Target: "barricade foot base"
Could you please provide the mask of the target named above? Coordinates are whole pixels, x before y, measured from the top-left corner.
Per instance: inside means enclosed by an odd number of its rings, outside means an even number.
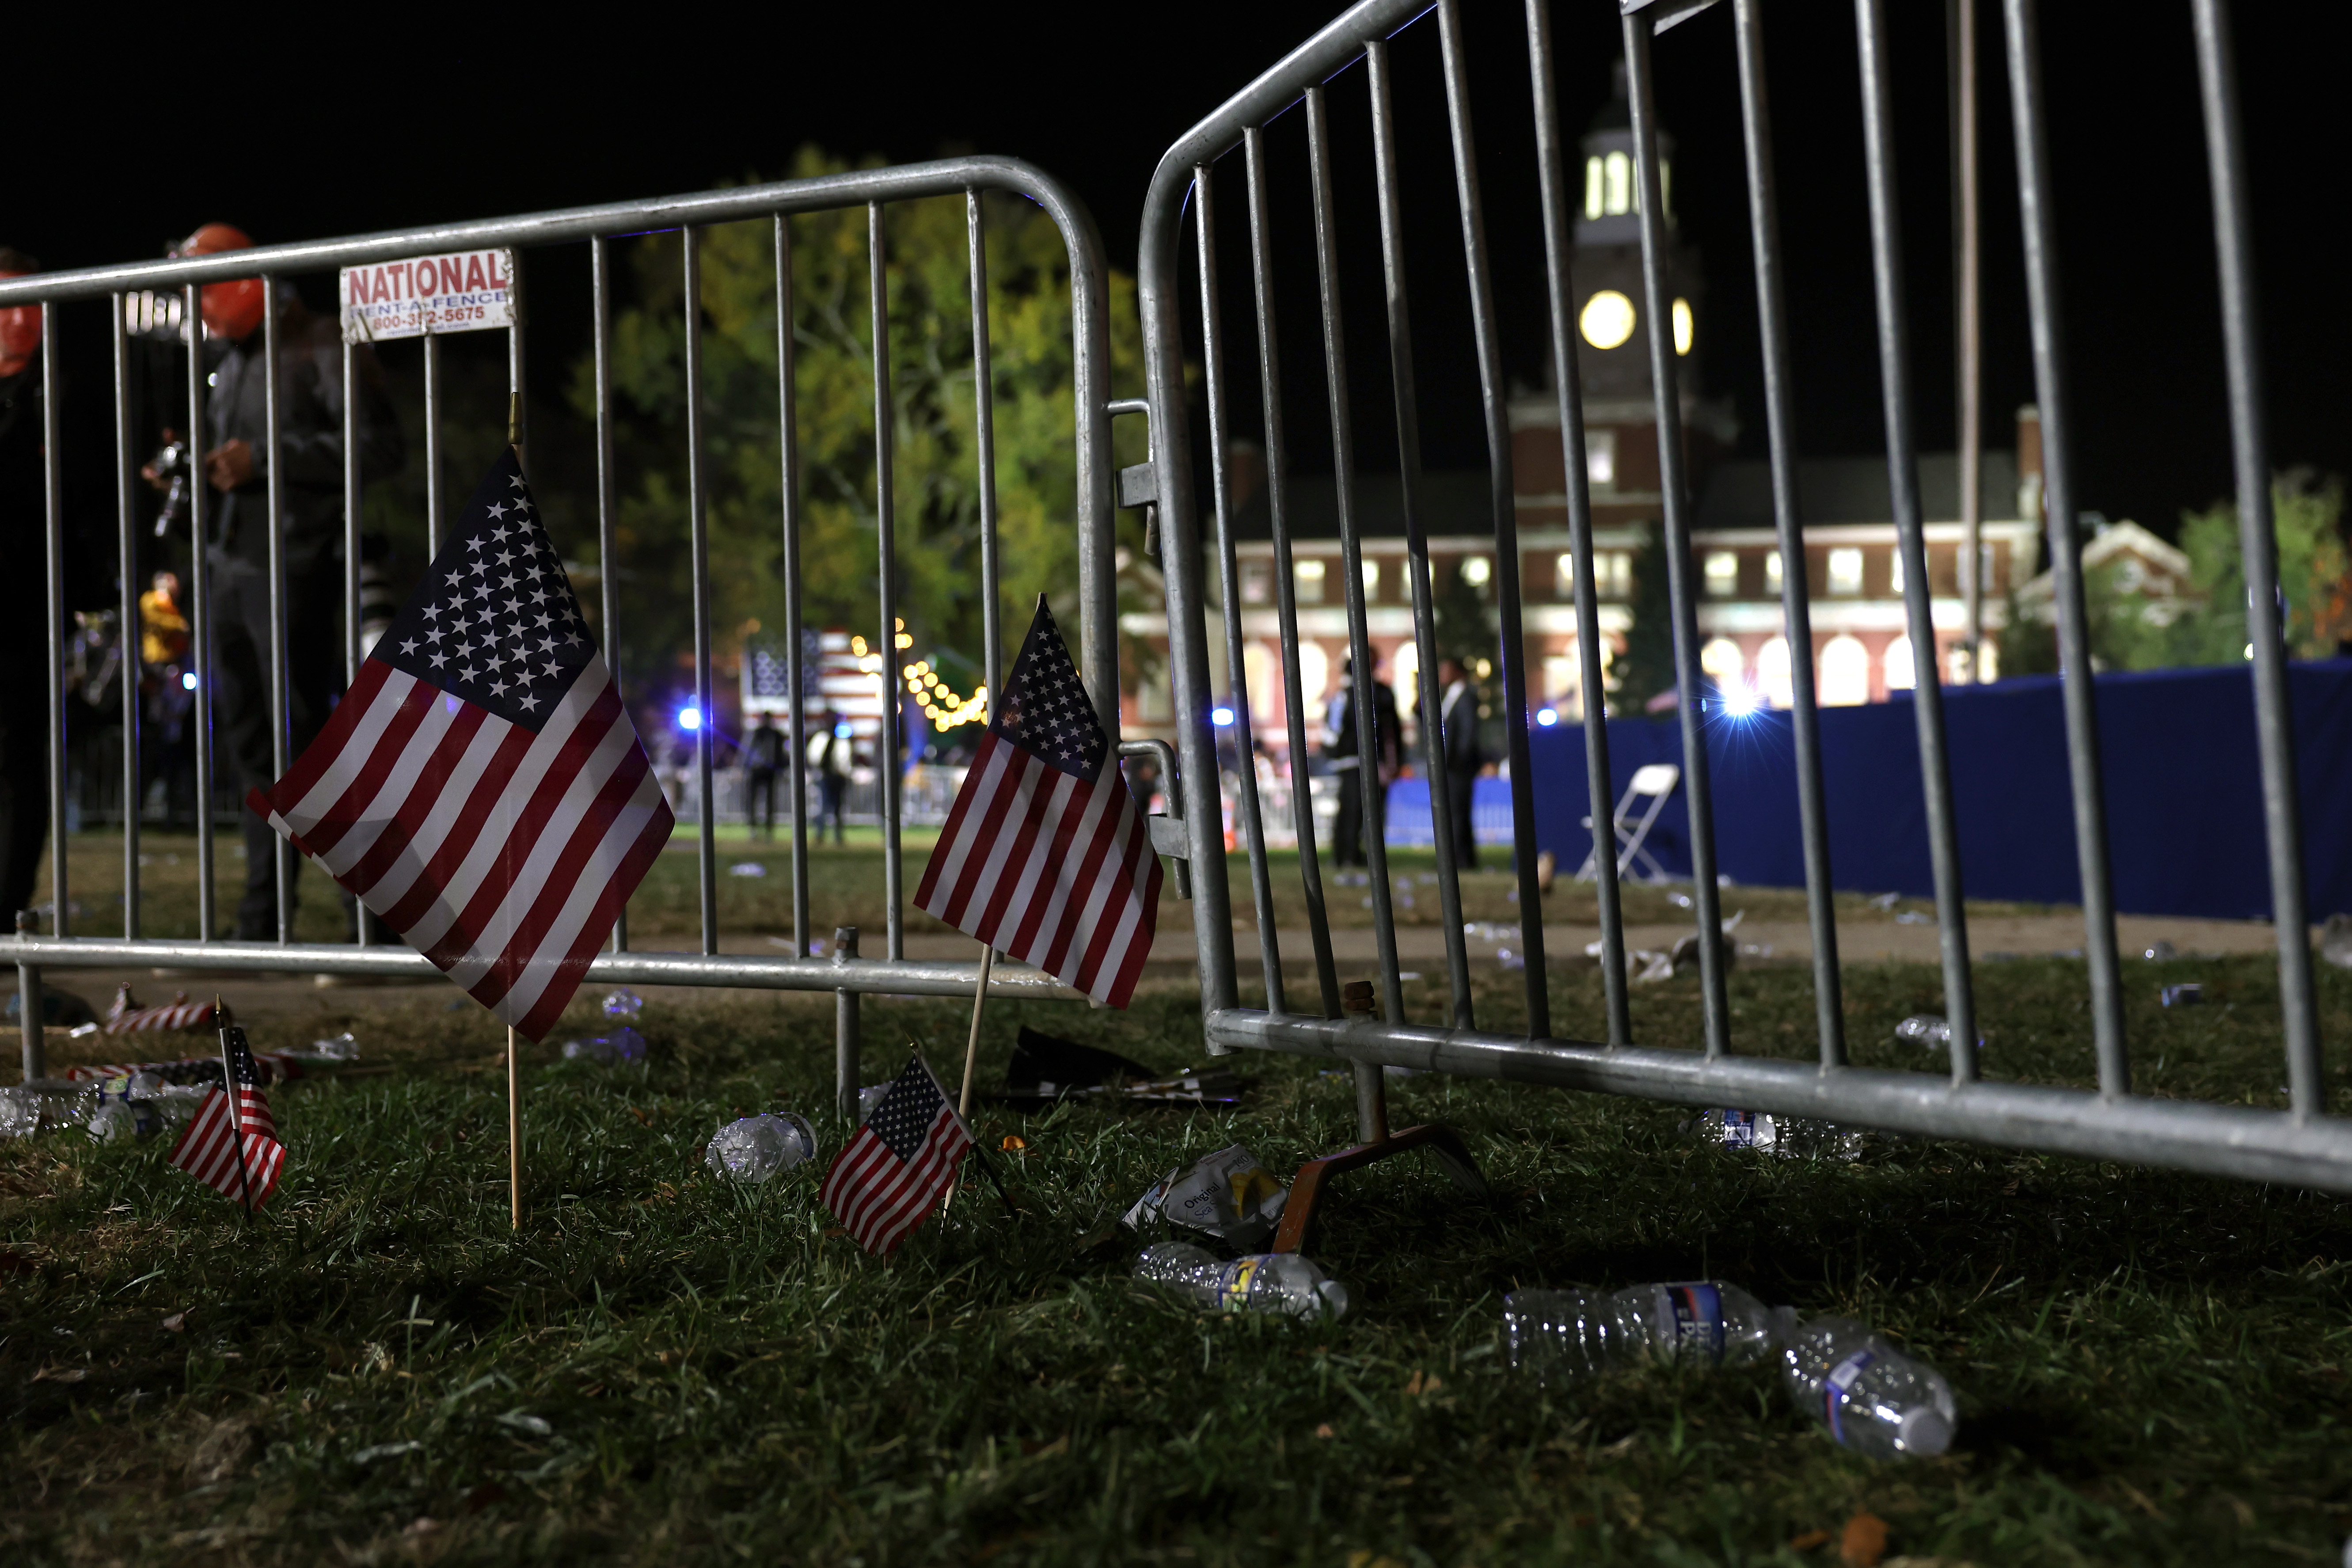
[[[1269,1250],[1295,1254],[1305,1247],[1315,1221],[1317,1205],[1328,1178],[1423,1147],[1429,1151],[1457,1185],[1471,1197],[1486,1197],[1490,1189],[1458,1134],[1440,1124],[1423,1124],[1400,1130],[1384,1140],[1360,1144],[1306,1162],[1293,1180],[1280,1226]]]

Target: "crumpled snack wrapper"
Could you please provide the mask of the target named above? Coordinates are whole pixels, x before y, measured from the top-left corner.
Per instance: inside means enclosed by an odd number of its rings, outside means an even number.
[[[1149,1190],[1121,1219],[1129,1229],[1139,1228],[1156,1214],[1182,1226],[1213,1234],[1244,1252],[1257,1249],[1273,1237],[1289,1193],[1245,1146],[1238,1143],[1203,1157],[1190,1166],[1173,1172]]]

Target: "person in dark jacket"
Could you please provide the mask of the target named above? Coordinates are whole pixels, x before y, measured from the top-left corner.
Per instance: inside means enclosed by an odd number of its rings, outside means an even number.
[[[773,840],[778,775],[787,762],[783,732],[776,726],[773,713],[761,711],[755,725],[745,737],[742,755],[747,771],[747,821],[755,837]]]
[[[268,439],[264,320],[268,301],[260,279],[205,285],[200,306],[207,337],[226,346],[209,380],[200,467],[211,492],[205,509],[215,649],[215,713],[219,742],[242,788],[267,788],[277,777],[270,736]],[[342,598],[343,400],[339,323],[309,311],[289,288],[281,287],[278,298],[281,514],[279,530],[285,570],[289,763],[314,739],[328,715],[342,666],[337,633]],[[364,346],[359,353],[361,474],[369,482],[396,473],[404,461],[404,445],[379,364]],[[247,884],[236,909],[236,933],[240,940],[272,940],[278,931],[273,863],[278,840],[263,818],[247,809],[243,816]],[[207,223],[173,252],[183,257],[246,248],[252,240],[231,226]]]
[[[1447,658],[1439,662],[1441,752],[1447,778],[1450,823],[1457,870],[1475,870],[1479,862],[1472,826],[1472,794],[1484,760],[1478,741],[1478,694],[1462,663]]]
[[[0,680],[0,929],[13,930],[15,913],[30,905],[49,820],[47,768],[49,712],[47,679],[48,618],[43,597],[46,582],[47,523],[39,306],[0,308],[0,558],[8,567],[0,576],[0,658],[7,673]],[[0,277],[30,274],[38,265],[19,252],[0,246]]]
[[[1399,773],[1400,717],[1392,688],[1375,679],[1373,683],[1373,765],[1365,767],[1355,721],[1351,657],[1342,661],[1339,688],[1326,709],[1323,753],[1339,782],[1339,799],[1333,848],[1335,865],[1365,865],[1368,857],[1365,846],[1367,803],[1384,826],[1386,792]]]

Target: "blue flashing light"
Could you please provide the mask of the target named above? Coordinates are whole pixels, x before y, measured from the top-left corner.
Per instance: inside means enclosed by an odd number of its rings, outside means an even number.
[[[1212,715],[1213,723],[1219,727],[1229,727],[1234,722],[1235,717],[1234,711],[1231,707],[1220,705],[1213,709]]]
[[[698,709],[689,706],[677,710],[677,721],[678,729],[688,733],[696,732],[701,728],[702,716]]]
[[[1556,710],[1549,708],[1538,709],[1536,714],[1536,722],[1540,727],[1552,727],[1559,721]]]
[[[194,672],[190,671],[182,673],[181,683],[184,690],[194,691],[198,685],[198,679]]]

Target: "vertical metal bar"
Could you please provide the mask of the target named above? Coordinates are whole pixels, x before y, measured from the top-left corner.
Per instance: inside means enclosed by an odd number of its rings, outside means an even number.
[[[2130,1078],[2106,828],[2095,695],[2073,488],[2070,402],[2055,249],[2053,188],[2048,154],[2046,106],[2041,77],[2038,22],[2031,0],[2012,0],[2005,6],[2033,358],[2041,420],[2046,529],[2051,543],[2074,822],[2081,879],[2092,1018],[2103,1094],[2128,1094]]]
[[[513,442],[520,464],[529,441],[524,302],[527,298],[520,277],[524,263],[522,253],[519,249],[512,252],[509,279],[509,297],[514,302],[514,319],[507,332],[507,342]]]
[[[1235,747],[1237,806],[1246,848],[1263,975],[1271,1013],[1287,1012],[1255,765],[1255,719],[1247,691],[1237,557],[1233,535],[1226,368],[1215,259],[1216,234],[1211,165],[1204,163],[1195,168],[1193,189],[1203,331],[1203,367],[1212,477],[1211,487],[1221,572],[1223,633]]]
[[[186,380],[188,442],[194,459],[187,496],[191,552],[190,584],[191,654],[195,679],[194,720],[199,942],[212,941],[216,911],[215,852],[214,824],[215,739],[213,731],[214,643],[209,552],[207,489],[200,456],[206,442],[205,397],[204,332],[197,285],[184,288],[183,320],[187,342]]]
[[[1601,852],[1599,837],[1612,820],[1614,798],[1606,731],[1606,702],[1591,529],[1590,483],[1570,262],[1570,200],[1566,175],[1549,16],[1550,0],[1526,0],[1545,242],[1550,341],[1565,475],[1584,716],[1582,725],[1588,772],[1588,808],[1594,826],[1596,888],[1609,1044],[1631,1044],[1622,909],[1615,854]]]
[[[362,646],[362,481],[361,460],[362,426],[360,416],[361,390],[357,346],[346,342],[341,348],[341,426],[343,484],[344,626],[346,688],[358,678],[363,653]],[[362,902],[354,906],[354,941],[360,946],[371,944],[373,914]]]
[[[621,697],[618,616],[619,595],[614,493],[616,477],[613,420],[610,329],[610,258],[608,238],[599,236],[591,238],[592,286],[592,342],[595,425],[597,524],[602,640],[604,655],[616,700]],[[627,951],[627,914],[625,903],[615,917],[610,948],[615,952]]]
[[[1757,280],[1759,319],[1777,539],[1783,564],[1781,594],[1791,679],[1792,721],[1801,835],[1811,935],[1819,1051],[1823,1067],[1843,1066],[1847,1061],[1810,612],[1810,584],[1799,491],[1791,365],[1759,0],[1734,0],[1749,214]]]
[[[428,559],[439,556],[446,505],[441,425],[441,349],[439,337],[428,329],[422,340],[424,397],[425,451]]]
[[[792,733],[789,759],[793,819],[793,907],[794,957],[808,956],[810,909],[805,752],[808,742],[803,647],[803,585],[801,561],[801,479],[797,428],[795,312],[791,241],[787,216],[780,213],[773,217],[778,323],[780,436],[785,616],[788,721]]]
[[[1969,684],[1983,681],[1982,403],[1979,173],[1975,0],[1947,0],[1952,129],[1958,447],[1958,499],[1963,531],[1962,566]]]
[[[1892,131],[1891,79],[1885,48],[1881,0],[1854,0],[1861,68],[1874,276],[1891,500],[1904,572],[1904,595],[1915,670],[1915,713],[1937,900],[1954,1082],[1968,1083],[1977,1077],[1975,1019],[1955,813],[1927,568],[1908,377],[1909,361]]]
[[[860,993],[845,987],[835,989],[836,1015],[836,1108],[845,1122],[856,1123],[860,1093]],[[843,926],[835,928],[833,960],[837,964],[858,959],[859,927]]]
[[[261,279],[265,294],[264,333],[268,544],[267,555],[269,647],[267,651],[272,778],[283,777],[288,768],[290,720],[287,670],[288,645],[283,524],[282,435],[278,279],[266,273]],[[283,945],[291,942],[293,915],[291,845],[274,834],[270,841],[278,942]]]
[[[42,433],[46,521],[46,620],[49,731],[47,752],[54,935],[62,938],[68,934],[66,727],[63,658],[64,612],[64,526],[61,477],[60,386],[57,306],[53,302],[42,302]]]
[[[17,966],[19,984],[18,994],[21,1077],[28,1083],[46,1076],[45,1047],[45,1004],[40,966],[20,961]],[[34,934],[37,926],[31,910],[13,910],[13,926],[19,938]]]
[[[711,644],[709,569],[707,451],[702,404],[703,376],[699,288],[699,228],[690,225],[683,227],[684,364],[688,448],[691,589],[697,722],[694,728],[699,825],[698,849],[701,950],[706,954],[717,953],[716,867],[717,814],[713,785],[711,684],[710,676]]]
[[[876,485],[879,639],[876,649],[881,666],[882,726],[877,758],[882,805],[886,892],[886,955],[894,962],[903,958],[903,870],[900,835],[899,648],[897,644],[895,561],[895,436],[889,362],[885,207],[880,202],[868,204],[869,285],[876,429]]]
[[[1643,326],[1650,355],[1663,498],[1663,544],[1668,570],[1685,791],[1690,828],[1706,1047],[1710,1058],[1728,1050],[1728,1013],[1721,942],[1720,908],[1696,615],[1687,477],[1674,344],[1669,328],[1672,290],[1666,273],[1666,236],[1649,53],[1651,28],[1647,16],[1637,14],[1622,18],[1635,150],[1646,321]]]
[[[1003,647],[998,499],[996,485],[993,393],[984,217],[981,193],[976,189],[967,192],[967,226],[972,317],[975,436],[981,522],[983,647],[982,668],[992,710],[999,696],[1003,676]]]
[[[2264,398],[2260,368],[2249,192],[2232,41],[2222,0],[2192,0],[2219,270],[2242,550],[2249,594],[2248,614],[2273,907],[2280,960],[2280,988],[2292,1111],[2298,1119],[2317,1116],[2325,1110],[2320,1035],[2315,998],[2294,745],[2286,686],[2284,628],[2281,621]]]
[[[1306,90],[1318,292],[1321,313],[1337,507],[1342,555],[1342,584],[1350,646],[1349,719],[1355,731],[1364,849],[1374,916],[1384,1017],[1392,1026],[1405,1023],[1385,845],[1384,792],[1381,787],[1374,673],[1360,567],[1361,552],[1355,515],[1352,430],[1349,405],[1349,386],[1339,297],[1328,111],[1322,86]],[[1354,1063],[1360,1138],[1374,1142],[1385,1135],[1384,1082],[1381,1067]]]
[[[1419,725],[1427,779],[1451,996],[1451,1025],[1458,1029],[1475,1027],[1462,910],[1450,774],[1447,770],[1427,538],[1419,506],[1422,469],[1414,366],[1391,76],[1387,42],[1374,39],[1366,46],[1381,243],[1406,549],[1406,563],[1416,648]],[[1476,724],[1475,707],[1467,721]]]
[[[112,297],[116,440],[115,463],[118,517],[120,687],[122,718],[123,930],[126,941],[138,939],[141,896],[139,868],[142,784],[140,760],[142,640],[139,613],[137,514],[133,477],[136,466],[126,298],[119,293]]]
[[[1253,277],[1266,469],[1265,478],[1270,515],[1280,655],[1282,659],[1292,813],[1308,927],[1324,1017],[1340,1016],[1341,999],[1317,850],[1301,670],[1294,566],[1287,513],[1288,465],[1282,403],[1279,347],[1271,271],[1272,241],[1264,169],[1263,129],[1250,126],[1244,133]]]
[[[1495,565],[1507,740],[1529,1038],[1550,1035],[1547,969],[1535,823],[1520,553],[1506,382],[1475,151],[1466,68],[1456,3],[1447,0],[1439,9],[1441,46],[1446,70],[1448,117],[1479,365],[1481,399],[1486,427],[1496,552]]]

